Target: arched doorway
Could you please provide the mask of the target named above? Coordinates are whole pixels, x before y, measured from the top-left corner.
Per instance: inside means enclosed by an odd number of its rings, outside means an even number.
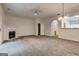
[[[58,21],[57,20],[53,20],[51,23],[51,36],[57,36],[58,38]]]

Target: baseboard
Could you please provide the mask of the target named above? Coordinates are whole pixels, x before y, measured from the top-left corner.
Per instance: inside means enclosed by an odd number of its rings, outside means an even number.
[[[69,39],[59,38],[60,39],[73,42],[79,43],[79,41],[71,40]]]
[[[18,38],[28,37],[32,36],[31,37],[36,35],[26,35],[24,36],[19,36]]]

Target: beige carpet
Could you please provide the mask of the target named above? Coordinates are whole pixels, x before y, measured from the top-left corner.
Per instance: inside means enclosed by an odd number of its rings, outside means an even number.
[[[30,44],[32,49],[31,49],[30,53],[27,54],[30,55],[34,55],[47,56],[47,55],[50,56],[72,56],[79,55],[79,43],[78,42],[70,41],[62,39],[60,39],[52,37],[46,37],[40,36],[42,37],[24,37],[23,39],[29,43],[27,44]],[[27,46],[27,45],[26,44],[26,46]]]
[[[17,38],[19,39],[9,41],[4,43],[1,45],[0,46],[0,53],[8,53],[9,56],[73,56],[78,55],[79,57],[79,42],[70,41],[63,39],[56,38],[54,37],[40,36],[37,37],[33,36],[28,36],[30,37]]]

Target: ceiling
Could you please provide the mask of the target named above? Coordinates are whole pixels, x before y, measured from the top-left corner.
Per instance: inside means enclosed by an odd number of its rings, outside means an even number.
[[[68,14],[76,12],[79,12],[79,3],[65,3],[64,6],[64,14]]]
[[[57,14],[63,15],[63,11],[65,13],[69,13],[78,11],[79,9],[79,4],[78,3],[72,4],[73,3],[69,4],[71,3],[65,3],[64,5],[61,3],[6,3],[2,4],[6,14],[16,16],[23,17],[32,18],[30,19],[35,19],[39,17],[42,19],[45,19],[50,18],[56,16],[57,16]],[[37,10],[39,11],[39,14],[38,15],[34,15],[34,11]]]

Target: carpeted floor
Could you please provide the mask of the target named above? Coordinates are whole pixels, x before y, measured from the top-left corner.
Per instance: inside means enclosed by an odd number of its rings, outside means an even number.
[[[36,37],[32,36],[28,36],[30,37],[24,37],[20,39],[8,42],[4,43],[2,43],[4,44],[0,46],[0,52],[6,52],[10,55],[15,55],[24,56],[22,55],[27,56],[76,56],[74,55],[78,56],[77,55],[79,56],[79,42],[77,42],[66,40],[53,37],[41,36]]]
[[[79,55],[79,43],[77,42],[66,40],[53,37],[42,37],[38,36],[40,37],[24,37],[24,41],[25,39],[30,45],[31,43],[32,49],[31,53],[32,51],[32,55],[42,55],[45,56],[43,55],[47,56],[45,55],[54,56],[70,56],[75,55],[73,56],[78,55]],[[27,46],[27,45],[26,44],[26,46]]]

